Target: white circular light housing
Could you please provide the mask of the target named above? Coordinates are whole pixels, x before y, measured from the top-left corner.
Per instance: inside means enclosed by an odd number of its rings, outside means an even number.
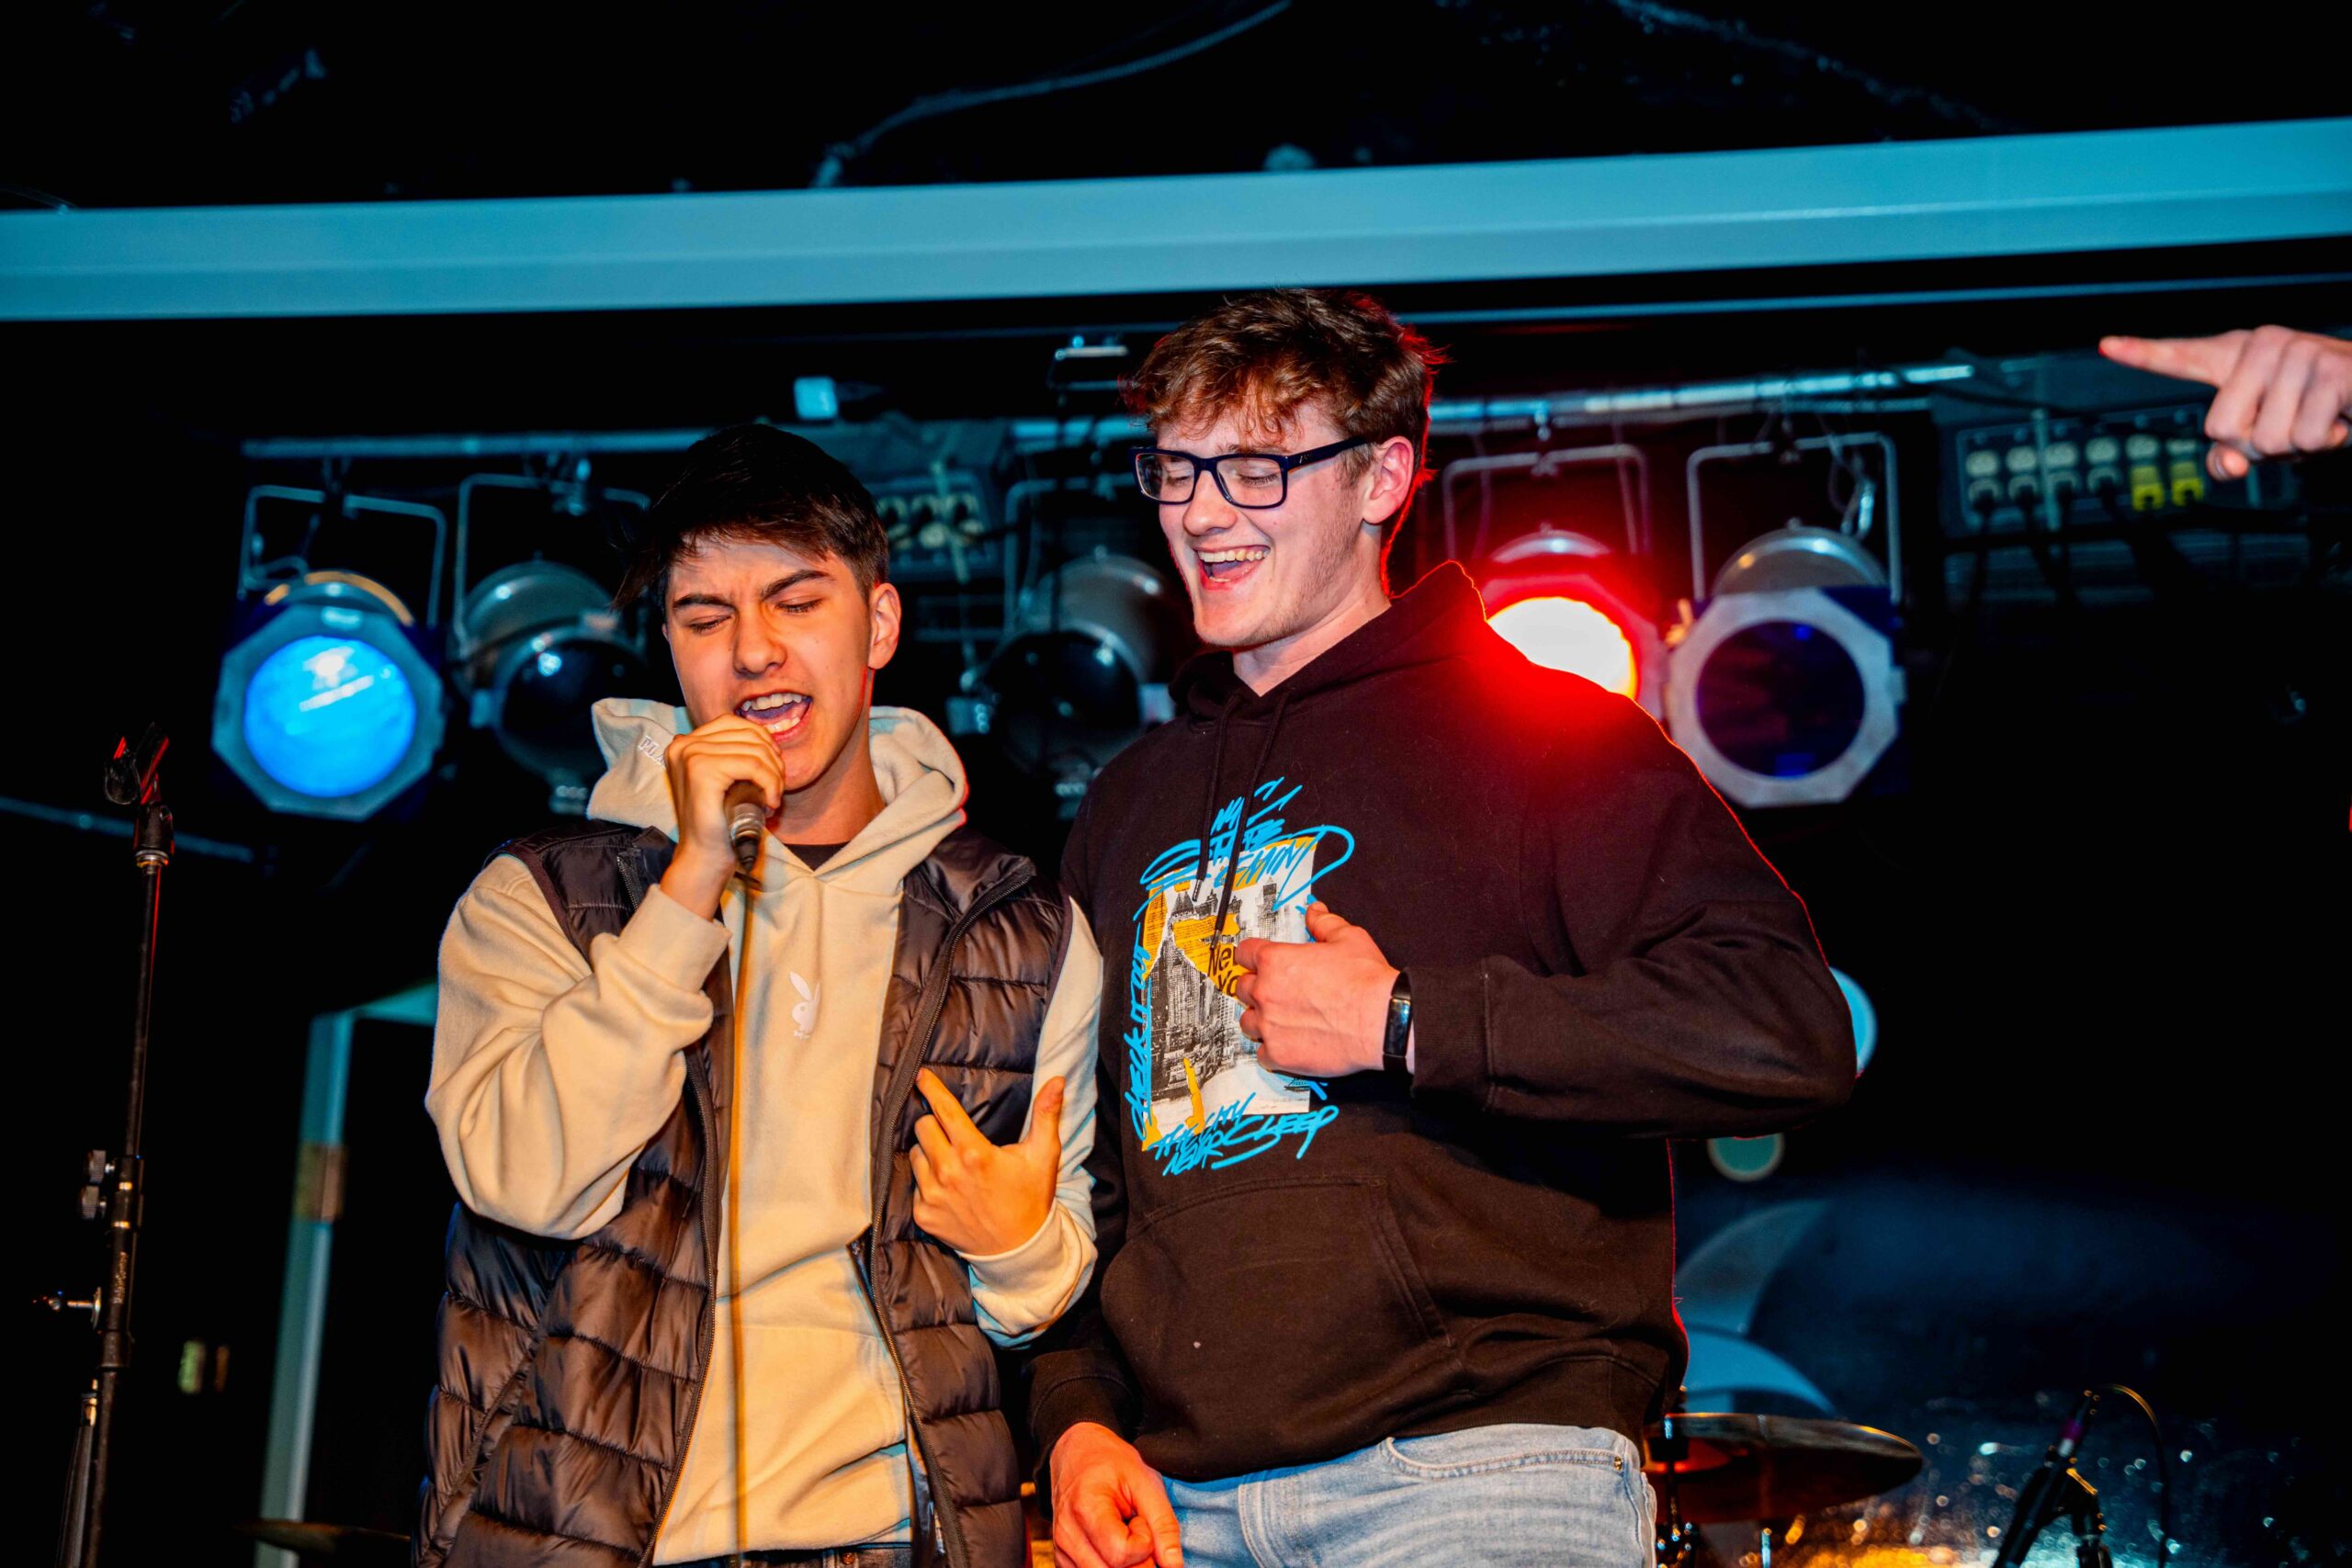
[[[1713,784],[1740,806],[1767,807],[1832,803],[1846,798],[1883,756],[1898,735],[1897,679],[1891,645],[1884,635],[1847,606],[1817,589],[1732,593],[1712,600],[1668,660],[1666,710],[1670,733]],[[1859,690],[1850,735],[1832,757],[1793,760],[1786,768],[1754,766],[1754,750],[1710,731],[1702,694],[1712,660],[1747,633],[1822,641],[1843,658]],[[1805,695],[1792,690],[1784,699],[1793,706]]]

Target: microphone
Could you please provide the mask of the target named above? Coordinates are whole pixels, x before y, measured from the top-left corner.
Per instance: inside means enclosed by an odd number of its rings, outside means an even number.
[[[2069,1468],[2086,1430],[2098,1397],[2097,1391],[2087,1391],[2045,1453],[2040,1466],[2019,1491],[2016,1509],[1993,1568],[2019,1568],[2041,1526],[2052,1489]]]
[[[725,797],[730,838],[740,871],[746,875],[750,874],[757,859],[767,814],[758,785],[749,781],[740,781],[730,786]]]

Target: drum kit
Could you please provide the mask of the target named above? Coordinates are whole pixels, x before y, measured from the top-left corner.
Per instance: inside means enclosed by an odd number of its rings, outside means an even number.
[[[1661,1568],[1681,1568],[1700,1547],[1698,1525],[1748,1522],[1758,1529],[1757,1568],[1771,1568],[1776,1542],[1784,1544],[1790,1523],[1811,1512],[1863,1500],[1901,1485],[1921,1471],[1924,1457],[1911,1443],[1883,1430],[1838,1420],[1724,1413],[1674,1413],[1645,1431],[1646,1473],[1657,1499],[1657,1553]]]

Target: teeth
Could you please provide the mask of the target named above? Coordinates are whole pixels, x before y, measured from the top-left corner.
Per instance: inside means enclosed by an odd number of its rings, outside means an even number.
[[[804,704],[808,700],[803,694],[770,693],[750,699],[739,706],[739,711],[746,714],[777,709],[791,704]]]
[[[1268,547],[1257,546],[1226,549],[1196,552],[1201,561],[1210,564],[1262,560],[1270,554]]]

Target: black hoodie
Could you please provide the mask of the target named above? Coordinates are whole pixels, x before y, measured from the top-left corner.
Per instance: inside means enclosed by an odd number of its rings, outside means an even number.
[[[1489,630],[1467,577],[1449,564],[1267,694],[1250,694],[1224,653],[1195,659],[1178,677],[1178,715],[1114,760],[1089,792],[1064,857],[1064,884],[1086,908],[1105,961],[1094,1179],[1101,1265],[1090,1297],[1050,1333],[1032,1368],[1032,1413],[1043,1453],[1080,1420],[1127,1433],[1159,1470],[1192,1481],[1331,1458],[1383,1439],[1511,1421],[1606,1427],[1638,1438],[1688,1357],[1674,1305],[1669,1137],[1764,1134],[1841,1102],[1855,1075],[1849,1014],[1801,905],[1684,755],[1636,705],[1577,677],[1537,669]],[[1267,1073],[1236,1027],[1226,934],[1301,940],[1311,897],[1365,929],[1411,986],[1417,1070],[1409,1086],[1378,1071],[1310,1082]]]

